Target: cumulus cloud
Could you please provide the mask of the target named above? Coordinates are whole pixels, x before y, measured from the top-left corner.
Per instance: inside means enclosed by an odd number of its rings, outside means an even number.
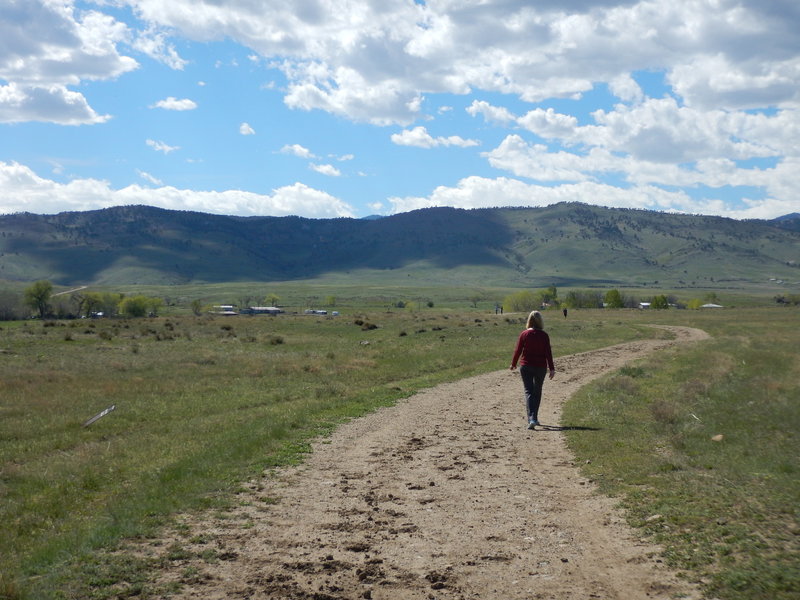
[[[427,197],[393,197],[389,199],[392,214],[429,207],[444,206],[463,208],[489,208],[499,206],[545,206],[560,202],[579,202],[619,208],[627,208],[721,215],[736,218],[749,218],[770,219],[796,210],[796,202],[770,197],[763,200],[750,202],[745,208],[736,208],[723,201],[716,199],[698,200],[679,190],[673,191],[650,185],[624,187],[588,181],[550,186],[526,183],[510,178],[501,177],[493,179],[474,176],[460,180],[455,187],[439,186]]]
[[[474,117],[481,114],[487,122],[491,122],[498,123],[502,125],[508,125],[517,119],[508,109],[503,107],[491,106],[488,102],[475,100],[465,111]]]
[[[151,108],[161,108],[167,110],[182,111],[193,110],[197,108],[197,104],[190,99],[179,99],[170,96],[151,105]]]
[[[518,124],[526,129],[535,133],[541,137],[547,139],[561,139],[567,141],[572,141],[578,127],[578,119],[572,116],[557,113],[551,108],[545,109],[538,108],[529,112],[525,115],[517,120]]]
[[[634,102],[638,102],[644,99],[644,94],[642,89],[629,73],[623,73],[609,80],[609,88],[612,94],[625,101]]]
[[[341,175],[341,171],[332,165],[328,164],[310,164],[309,168],[319,173],[324,175],[337,177]]]
[[[741,2],[735,0],[570,2],[550,6],[518,0],[463,4],[450,2],[408,3],[321,3],[263,7],[243,0],[203,4],[199,11],[192,0],[137,0],[138,14],[147,22],[201,41],[227,36],[266,58],[278,57],[288,81],[286,104],[306,110],[321,109],[359,121],[406,125],[418,115],[420,93],[466,93],[473,89],[513,94],[532,102],[554,97],[574,98],[594,88],[595,82],[605,82],[624,101],[636,101],[641,97],[628,74],[639,69],[662,69],[688,105],[727,108],[785,104],[798,101],[796,45],[797,15],[788,4]]]
[[[254,135],[255,131],[248,123],[244,122],[240,125],[239,129],[239,133],[242,135]]]
[[[290,145],[286,145],[281,148],[280,152],[286,154],[290,154],[296,156],[300,158],[311,159],[316,158],[314,154],[308,149],[299,144],[292,144]]]
[[[99,115],[91,107],[82,94],[68,90],[64,85],[54,85],[46,87],[21,86],[13,82],[4,86],[0,85],[0,122],[11,123],[34,121],[49,122],[64,125],[81,125],[102,123],[110,119],[111,115]]]
[[[200,42],[229,38],[251,50],[250,61],[260,57],[282,69],[287,79],[285,101],[289,107],[305,110],[320,109],[358,121],[407,126],[420,116],[422,94],[446,92],[464,94],[476,89],[515,95],[531,103],[553,97],[576,98],[603,82],[624,101],[638,101],[642,97],[629,73],[643,69],[660,69],[687,106],[730,109],[796,105],[800,99],[796,35],[799,17],[790,3],[759,3],[734,0],[569,2],[549,5],[518,0],[462,4],[453,2],[403,3],[354,2],[272,3],[268,7],[245,0],[218,2],[190,0],[131,0],[143,31],[133,32],[110,16],[94,10],[76,11],[70,2],[56,3],[34,0],[0,10],[0,55],[10,57],[0,65],[0,77],[20,84],[28,80],[65,85],[89,79],[111,79],[137,66],[132,58],[119,55],[118,44],[128,39],[140,51],[178,70],[186,64],[168,37],[182,36]],[[52,69],[54,59],[62,68]]]
[[[603,200],[597,204],[629,208],[642,208],[657,205],[665,209],[678,207],[690,200],[683,192],[668,192],[652,186],[644,186],[628,189],[592,182],[547,186],[525,183],[516,179],[502,177],[494,179],[473,176],[461,180],[456,187],[438,186],[429,197],[390,198],[394,213],[434,206],[452,206],[464,208],[488,208],[496,206],[545,206],[559,202],[589,202]]]
[[[510,134],[494,149],[484,153],[491,166],[517,176],[541,182],[586,182],[621,181],[630,186],[698,187],[703,186],[719,189],[756,188],[749,214],[757,214],[757,207],[769,206],[766,212],[780,205],[790,203],[795,196],[791,189],[800,183],[800,176],[792,173],[792,166],[800,162],[800,111],[788,108],[768,114],[716,109],[704,110],[680,105],[674,97],[642,99],[631,105],[620,104],[608,111],[599,110],[592,113],[593,124],[581,125],[577,118],[548,109],[537,108],[520,117],[511,115],[518,126],[547,142],[525,139],[521,134]],[[694,211],[717,210],[714,204],[699,201]],[[479,107],[482,112],[496,112],[497,108],[484,104]],[[771,160],[774,166],[757,161]],[[558,143],[562,148],[551,148]]]
[[[150,139],[147,139],[145,143],[156,151],[161,152],[168,154],[179,149],[179,146],[170,146],[163,142]]]
[[[77,179],[65,184],[42,178],[27,166],[14,162],[0,162],[0,189],[5,190],[0,202],[0,213],[11,213],[25,211],[48,214],[67,210],[84,211],[123,205],[145,204],[173,210],[187,210],[220,214],[235,214],[245,216],[284,216],[293,215],[317,218],[353,217],[353,208],[334,196],[301,183],[285,186],[272,190],[272,194],[260,194],[237,190],[213,191],[197,191],[166,186],[154,188],[132,185],[119,189],[113,189],[107,181],[92,179]]]
[[[139,67],[133,58],[119,54],[117,46],[129,36],[127,26],[110,16],[94,10],[76,11],[72,2],[48,2],[32,0],[24,2],[0,3],[0,80],[7,82],[0,93],[0,121],[7,122],[42,121],[70,125],[102,123],[110,117],[96,114],[82,94],[68,88],[84,81],[113,79]]]
[[[679,186],[757,186],[748,214],[792,200],[798,178],[792,174],[800,155],[800,63],[798,37],[800,13],[794,3],[729,0],[569,0],[559,3],[507,0],[416,2],[345,2],[259,3],[248,0],[130,0],[130,25],[115,19],[107,1],[76,5],[71,0],[0,3],[0,122],[42,121],[68,125],[99,124],[112,117],[94,111],[86,82],[116,79],[140,66],[123,49],[140,52],[176,70],[185,68],[176,39],[206,42],[225,39],[244,46],[250,68],[280,69],[282,76],[268,86],[282,93],[286,106],[301,111],[321,110],[352,121],[404,128],[390,137],[394,144],[426,148],[475,146],[479,142],[456,135],[438,138],[416,124],[421,119],[457,120],[439,104],[459,101],[435,94],[475,95],[465,112],[492,125],[511,129],[497,147],[483,154],[491,166],[507,174],[546,185],[501,180],[512,200],[519,185],[530,186],[535,198],[622,181],[618,198],[651,198],[654,207],[668,204],[677,192],[656,193]],[[569,110],[570,102],[519,109],[520,103],[580,98],[592,91],[616,97],[592,114]],[[197,108],[195,101],[170,97],[152,106],[174,111]],[[465,177],[465,184],[430,195],[456,199],[479,183]],[[646,96],[645,75],[664,74],[659,98]],[[307,160],[320,160],[307,149],[296,143],[280,150]],[[152,149],[167,154],[178,148],[149,139]],[[507,97],[516,111],[489,103]],[[711,200],[694,211],[718,209]],[[336,169],[330,165],[311,165],[316,169]]]
[[[464,139],[459,136],[435,137],[435,138],[428,133],[425,127],[419,126],[409,130],[404,130],[399,134],[391,134],[391,141],[397,145],[408,146],[414,146],[424,148],[431,148],[443,146],[469,147],[479,145],[477,141],[468,139]]]

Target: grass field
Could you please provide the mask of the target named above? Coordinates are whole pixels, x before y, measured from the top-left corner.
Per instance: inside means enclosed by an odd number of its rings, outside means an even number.
[[[712,314],[681,312],[690,324],[711,333],[713,339],[652,357],[584,389],[569,403],[563,419],[571,424],[597,427],[591,435],[569,431],[569,441],[588,477],[598,482],[603,492],[619,497],[633,524],[645,529],[656,541],[665,546],[667,563],[702,583],[709,598],[787,600],[800,597],[800,447],[797,431],[800,426],[800,313],[796,310],[738,310]],[[657,320],[672,321],[675,314],[652,314]]]
[[[436,308],[416,311],[351,310],[336,318],[302,316],[210,318],[172,315],[154,319],[2,323],[0,343],[0,598],[120,598],[115,584],[124,577],[129,594],[148,598],[147,565],[93,557],[98,549],[113,549],[120,539],[151,534],[176,511],[231,503],[240,482],[271,467],[300,459],[310,437],[324,434],[338,423],[440,382],[506,367],[524,316]],[[669,548],[669,561],[705,580],[719,598],[745,598],[736,591],[762,575],[796,591],[797,537],[797,352],[798,310],[744,309],[711,314],[692,311],[571,311],[568,321],[554,313],[545,316],[557,356],[664,333],[645,326],[649,322],[688,324],[707,329],[715,338],[683,352],[667,353],[588,389],[571,405],[568,419],[602,429],[571,440],[580,456],[591,456],[590,475],[629,506],[633,518],[662,540],[681,539]],[[88,418],[113,404],[117,409],[87,428],[81,426]],[[710,507],[696,498],[707,494],[716,501]],[[719,432],[726,436],[722,444],[707,441]],[[756,388],[760,410],[750,408]],[[760,513],[744,510],[757,503]],[[674,516],[667,505],[681,508]]]
[[[310,316],[167,317],[136,320],[27,321],[1,325],[0,496],[2,570],[7,596],[54,597],[105,597],[101,583],[83,592],[74,587],[94,578],[80,569],[95,563],[88,558],[96,548],[111,547],[122,537],[145,535],[174,511],[230,501],[232,491],[249,476],[298,457],[310,436],[325,433],[336,423],[437,383],[507,366],[523,317],[475,313],[394,311],[325,318]],[[556,353],[570,353],[654,333],[610,315],[610,319],[551,323]],[[117,409],[87,428],[81,423],[113,404]]]

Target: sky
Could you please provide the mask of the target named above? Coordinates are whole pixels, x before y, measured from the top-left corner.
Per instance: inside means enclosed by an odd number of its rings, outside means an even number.
[[[800,210],[800,1],[789,0],[0,0],[0,214],[26,212],[49,214],[136,204],[229,215],[327,218],[389,215],[432,206],[467,208],[541,206],[564,202],[765,220]]]

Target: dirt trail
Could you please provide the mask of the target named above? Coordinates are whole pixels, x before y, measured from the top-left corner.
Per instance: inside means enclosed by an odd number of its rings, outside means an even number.
[[[558,428],[527,431],[521,385],[517,372],[499,371],[427,389],[400,403],[344,425],[331,438],[318,442],[305,465],[248,484],[241,498],[243,505],[223,519],[209,515],[184,519],[192,534],[179,540],[191,553],[216,553],[216,562],[197,558],[174,562],[161,581],[181,580],[186,584],[178,598],[227,599],[516,599],[640,599],[700,598],[699,592],[670,573],[657,558],[658,549],[641,542],[625,524],[613,501],[596,495],[592,483],[582,478]],[[540,420],[552,426],[559,424],[562,404],[579,388],[595,378],[658,349],[707,337],[703,331],[669,326],[676,339],[638,341],[557,359],[557,378],[546,381]]]

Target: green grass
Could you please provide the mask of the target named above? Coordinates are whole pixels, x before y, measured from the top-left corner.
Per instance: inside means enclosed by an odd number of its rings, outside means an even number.
[[[797,431],[800,426],[800,355],[798,351],[800,314],[797,310],[763,309],[704,313],[686,311],[649,315],[662,322],[679,314],[688,324],[703,328],[713,336],[711,340],[663,352],[582,389],[565,408],[564,423],[599,428],[591,433],[570,431],[568,440],[589,477],[596,481],[603,492],[618,497],[634,525],[641,527],[666,549],[667,563],[701,582],[707,595],[725,600],[789,600],[800,595],[800,456]]]
[[[311,437],[328,433],[336,424],[440,382],[507,367],[524,315],[497,315],[449,310],[372,311],[333,318],[302,316],[212,318],[179,317],[133,320],[30,321],[0,324],[0,556],[0,598],[115,598],[122,580],[141,597],[160,594],[148,584],[146,561],[107,552],[106,559],[92,557],[97,549],[113,550],[122,539],[150,535],[176,512],[232,503],[239,484],[269,468],[301,459]],[[612,313],[578,312],[567,321],[555,314],[547,319],[557,356],[662,333]],[[117,409],[87,428],[81,425],[90,417],[113,404]]]

